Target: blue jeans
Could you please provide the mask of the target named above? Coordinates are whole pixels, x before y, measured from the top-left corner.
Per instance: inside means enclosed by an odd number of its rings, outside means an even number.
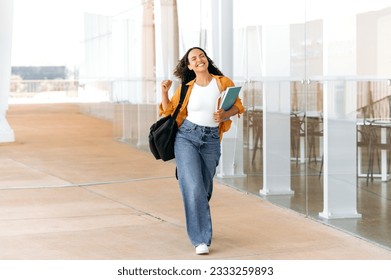
[[[204,243],[210,246],[212,238],[212,225],[209,202],[212,196],[213,186],[213,180],[219,160],[221,154],[220,149],[220,140],[218,127],[206,127],[197,125],[185,119],[180,127],[176,136],[175,147],[175,156],[177,167],[179,185],[181,190],[184,205],[186,220],[187,232],[191,242],[195,246]]]

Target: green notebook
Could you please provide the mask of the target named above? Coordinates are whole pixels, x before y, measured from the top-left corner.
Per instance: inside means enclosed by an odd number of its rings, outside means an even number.
[[[228,87],[222,94],[220,104],[220,108],[224,109],[226,111],[230,109],[232,107],[236,100],[240,92],[241,88],[241,86],[234,86],[232,87]]]

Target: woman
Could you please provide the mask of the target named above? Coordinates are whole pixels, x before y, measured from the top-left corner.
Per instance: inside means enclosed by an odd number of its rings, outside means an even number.
[[[178,179],[182,195],[185,211],[187,231],[191,242],[196,247],[196,254],[208,254],[212,238],[212,226],[209,203],[213,189],[213,180],[220,157],[220,144],[223,133],[227,131],[231,125],[230,117],[244,112],[244,108],[239,97],[229,110],[217,109],[217,101],[223,91],[230,86],[235,84],[219,70],[203,49],[195,47],[187,51],[174,70],[174,75],[188,85],[187,93],[180,111],[177,117],[177,121],[179,128],[175,143],[175,156],[177,167]],[[162,102],[160,106],[160,115],[172,114],[179,102],[181,85],[175,92],[171,100],[169,100],[168,92],[172,84],[172,80],[164,80],[161,85],[162,95]]]

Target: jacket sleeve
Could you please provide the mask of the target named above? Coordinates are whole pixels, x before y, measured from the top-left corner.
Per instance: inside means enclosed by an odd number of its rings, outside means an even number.
[[[179,86],[176,90],[170,101],[165,109],[164,110],[161,102],[159,105],[159,116],[167,116],[173,113],[174,111],[174,110],[179,103],[181,88],[181,86]]]
[[[230,129],[232,122],[233,121],[229,119],[225,121],[221,123],[220,124],[220,138],[222,138],[222,134]],[[239,109],[238,116],[240,119],[240,116],[243,112],[244,114],[245,109],[239,96],[237,98],[233,106],[237,107]],[[224,81],[222,81],[223,90],[230,86],[234,86],[234,83],[229,79],[225,77]]]

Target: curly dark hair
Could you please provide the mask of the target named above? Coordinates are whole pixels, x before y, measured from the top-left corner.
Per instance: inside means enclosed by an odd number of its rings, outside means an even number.
[[[199,47],[191,47],[185,54],[179,62],[174,70],[173,74],[177,77],[180,78],[182,83],[186,83],[194,79],[195,79],[196,76],[193,70],[188,69],[189,61],[188,56],[191,51],[195,49],[198,49],[202,51],[205,55],[207,59],[209,64],[208,69],[209,73],[216,75],[224,76],[223,74],[217,67],[212,60],[211,60],[203,49]]]

